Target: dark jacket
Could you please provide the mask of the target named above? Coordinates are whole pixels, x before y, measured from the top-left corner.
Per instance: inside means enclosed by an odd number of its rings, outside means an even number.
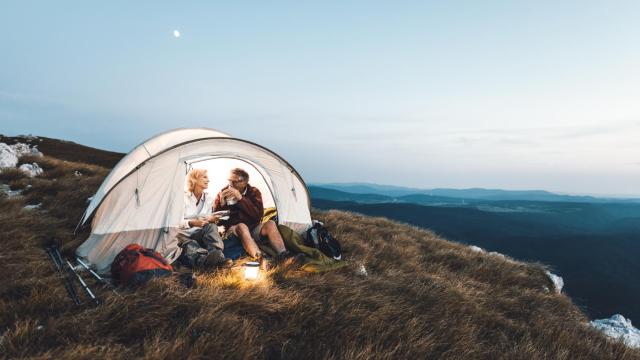
[[[225,226],[226,229],[236,224],[243,223],[248,226],[250,230],[260,223],[262,219],[264,210],[261,193],[258,189],[247,184],[246,192],[245,193],[240,201],[233,205],[226,204],[221,207],[221,192],[229,187],[226,186],[220,190],[215,199],[214,204],[214,211],[228,210],[230,211],[229,220],[223,220],[218,224]]]

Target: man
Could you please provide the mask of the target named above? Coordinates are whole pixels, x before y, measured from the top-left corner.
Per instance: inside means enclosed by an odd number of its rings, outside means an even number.
[[[233,263],[231,259],[225,258],[223,252],[224,244],[218,232],[217,223],[221,216],[212,214],[213,197],[205,191],[208,187],[209,182],[207,170],[201,169],[192,169],[187,176],[187,191],[184,196],[184,215],[180,223],[179,244],[184,249],[179,259],[181,263],[189,267],[196,268],[230,267]]]
[[[275,222],[270,220],[262,224],[261,222],[264,211],[262,197],[259,190],[249,184],[249,174],[241,168],[231,169],[229,180],[229,185],[224,187],[216,196],[214,205],[215,211],[230,210],[229,219],[221,222],[225,227],[227,232],[238,236],[249,256],[261,260],[263,256],[257,244],[261,243],[261,239],[266,237],[270,245],[278,253],[277,261],[282,261],[293,256],[286,249],[282,238]]]

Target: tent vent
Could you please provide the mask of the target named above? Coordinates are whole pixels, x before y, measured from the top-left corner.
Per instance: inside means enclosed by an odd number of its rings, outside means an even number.
[[[298,200],[297,199],[297,196],[295,188],[294,171],[291,169],[290,168],[291,172],[290,173],[291,177],[291,181],[292,185],[291,189],[294,199]]]

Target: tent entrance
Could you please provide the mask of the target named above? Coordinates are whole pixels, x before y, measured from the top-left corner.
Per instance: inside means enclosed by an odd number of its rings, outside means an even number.
[[[249,175],[249,184],[257,188],[262,194],[264,208],[276,207],[272,183],[267,174],[254,163],[244,159],[223,156],[221,157],[216,157],[198,158],[193,161],[187,162],[187,171],[193,168],[205,169],[208,171],[209,183],[208,192],[214,196],[224,187],[228,184],[228,179],[231,169],[236,168],[243,168]],[[186,188],[186,175],[185,177],[185,190]]]

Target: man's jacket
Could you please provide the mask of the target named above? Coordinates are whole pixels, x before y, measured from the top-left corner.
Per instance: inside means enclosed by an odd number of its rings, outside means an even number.
[[[214,211],[228,210],[230,211],[229,220],[223,220],[218,224],[225,226],[226,229],[236,224],[243,223],[252,229],[261,222],[264,210],[261,193],[257,188],[253,187],[248,184],[239,202],[233,205],[226,204],[222,207],[221,192],[229,187],[227,186],[220,190],[215,199],[214,206]]]

